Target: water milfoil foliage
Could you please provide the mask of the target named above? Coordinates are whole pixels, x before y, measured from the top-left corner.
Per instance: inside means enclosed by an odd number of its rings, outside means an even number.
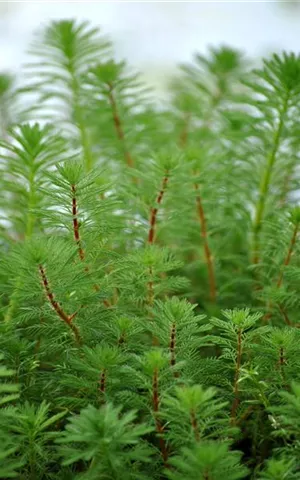
[[[114,59],[113,43],[97,28],[87,22],[60,20],[42,27],[33,39],[21,84],[7,73],[0,74],[0,279],[1,283],[0,346],[0,478],[30,480],[238,480],[300,480],[300,286],[299,126],[300,100],[300,56],[286,52],[275,54],[255,66],[239,51],[227,46],[209,48],[206,54],[195,54],[190,63],[181,65],[175,78],[171,81],[164,100],[160,100],[128,63]]]

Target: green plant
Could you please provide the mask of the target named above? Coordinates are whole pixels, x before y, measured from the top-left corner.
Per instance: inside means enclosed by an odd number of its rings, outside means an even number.
[[[299,479],[300,412],[299,281],[300,277],[299,210],[299,156],[300,58],[292,53],[274,54],[254,70],[240,52],[227,46],[209,49],[206,55],[196,54],[190,64],[182,65],[169,87],[169,95],[161,102],[126,62],[114,60],[111,42],[87,22],[63,20],[50,22],[37,35],[31,49],[24,85],[17,89],[9,74],[0,75],[0,189],[0,281],[1,285],[0,332],[1,360],[7,367],[0,367],[0,478],[19,478],[23,480],[116,479],[148,480]]]

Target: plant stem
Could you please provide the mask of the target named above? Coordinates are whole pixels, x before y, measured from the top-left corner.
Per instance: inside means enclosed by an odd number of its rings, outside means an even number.
[[[150,280],[149,280],[147,285],[148,287],[148,300],[147,302],[150,308],[152,308],[154,301],[154,297],[153,280],[153,269],[151,265],[149,268],[149,272]]]
[[[99,384],[100,383],[99,389],[102,395],[104,395],[106,388],[106,369],[103,368],[102,372],[101,373],[100,380]]]
[[[162,202],[164,194],[165,194],[168,182],[169,177],[168,175],[168,171],[166,171],[162,183],[161,189],[158,194],[156,201],[157,206],[151,208],[150,217],[150,222],[149,220],[150,225],[148,235],[148,242],[149,244],[153,244],[155,240],[155,232],[157,220],[157,217],[158,209]]]
[[[235,424],[237,410],[239,403],[239,386],[238,382],[239,382],[241,364],[242,354],[242,332],[241,328],[239,328],[237,338],[237,355],[235,371],[234,386],[234,399],[232,404],[231,415],[231,422]]]
[[[167,463],[168,459],[168,453],[165,441],[162,435],[163,435],[164,430],[162,426],[158,417],[159,411],[159,400],[158,377],[158,371],[159,370],[155,369],[153,375],[153,385],[152,383],[153,390],[152,399],[154,415],[155,415],[155,419],[156,431],[159,436],[159,444],[161,453],[164,463],[165,467],[168,467]]]
[[[169,347],[171,356],[170,361],[170,366],[173,367],[176,365],[176,350],[175,352],[176,346],[176,325],[177,324],[173,323],[171,328],[170,339]],[[179,372],[174,371],[174,377],[177,378],[179,377]]]
[[[78,249],[78,253],[81,260],[82,261],[86,260],[85,259],[85,253],[81,242],[80,233],[79,228],[80,230],[80,225],[78,221],[78,211],[77,204],[76,191],[76,187],[73,183],[71,186],[72,192],[72,205],[73,225],[73,229],[75,242],[77,243]],[[107,308],[111,306],[110,302],[107,300],[103,300],[103,303]],[[99,286],[95,284],[93,287],[95,291],[99,291],[100,287]],[[85,268],[85,272],[89,272],[89,268],[87,265]]]
[[[149,226],[148,239],[148,244],[153,245],[155,241],[155,232],[157,219],[158,207],[162,202],[167,186],[168,182],[168,171],[166,171],[162,182],[162,186],[157,196],[156,201],[157,207],[151,207]],[[154,300],[153,277],[153,268],[151,265],[149,268],[149,273],[150,279],[147,285],[148,289],[148,304],[150,308],[153,306]],[[153,344],[158,346],[158,339],[155,337],[153,337]]]
[[[190,415],[192,430],[193,428],[195,438],[197,442],[200,441],[200,437],[199,432],[197,419],[195,414],[194,410],[191,410]]]
[[[133,167],[134,163],[131,155],[126,146],[125,141],[125,136],[120,116],[118,110],[115,98],[113,92],[113,85],[110,83],[108,83],[109,90],[108,93],[108,97],[112,112],[114,124],[117,136],[121,143],[123,149],[124,155],[126,162],[129,167]]]
[[[82,247],[81,242],[79,228],[79,224],[77,214],[77,207],[76,190],[76,186],[73,184],[71,185],[73,197],[72,198],[72,205],[73,225],[74,237],[78,247],[78,251],[80,259],[84,262],[85,256],[84,251]]]
[[[77,326],[72,323],[72,321],[77,313],[77,312],[69,316],[62,308],[59,303],[55,300],[54,295],[51,290],[45,271],[44,267],[40,263],[39,270],[45,292],[49,302],[58,316],[65,322],[72,331],[79,346],[83,343]]]
[[[185,112],[184,117],[184,123],[183,128],[180,135],[179,141],[179,145],[182,149],[183,148],[186,146],[188,138],[189,128],[190,123],[191,115],[189,112]]]
[[[281,138],[286,113],[287,113],[290,93],[288,91],[283,104],[282,109],[279,115],[279,121],[278,126],[274,134],[273,147],[268,156],[266,168],[261,180],[259,191],[259,196],[256,208],[253,230],[254,235],[253,242],[253,263],[255,264],[259,263],[260,235],[267,197],[268,195],[271,177],[276,160]]]
[[[216,298],[216,284],[215,275],[211,252],[208,241],[207,228],[206,218],[200,194],[199,193],[199,187],[197,183],[195,183],[194,186],[197,193],[196,197],[196,201],[197,211],[200,223],[201,231],[201,235],[203,239],[204,245],[204,253],[207,267],[209,283],[209,294],[211,302],[215,302]]]
[[[174,322],[172,325],[170,339],[170,344],[169,346],[171,355],[170,364],[172,366],[174,366],[176,363],[175,347],[176,345],[176,326]]]

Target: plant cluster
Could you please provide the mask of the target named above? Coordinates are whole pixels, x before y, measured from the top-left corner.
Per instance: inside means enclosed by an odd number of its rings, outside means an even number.
[[[0,77],[0,265],[1,300],[0,319],[0,478],[27,480],[239,480],[300,480],[300,245],[299,166],[300,56],[284,52],[265,59],[259,68],[252,68],[240,52],[228,47],[210,48],[206,55],[196,54],[190,64],[181,66],[170,84],[165,100],[160,102],[127,63],[115,61],[112,42],[89,23],[70,20],[52,21],[36,33],[21,83],[4,73]]]

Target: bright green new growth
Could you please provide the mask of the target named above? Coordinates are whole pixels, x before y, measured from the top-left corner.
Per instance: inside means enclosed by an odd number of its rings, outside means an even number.
[[[124,61],[115,61],[111,42],[87,22],[66,20],[50,22],[36,34],[25,70],[25,85],[17,89],[10,74],[0,74],[0,254],[1,304],[0,337],[1,362],[0,371],[0,478],[31,480],[101,479],[106,480],[299,480],[300,430],[300,320],[299,169],[300,57],[292,53],[274,54],[254,70],[240,52],[227,46],[210,48],[206,54],[195,54],[193,63],[182,65],[163,102],[158,102],[154,94]]]

